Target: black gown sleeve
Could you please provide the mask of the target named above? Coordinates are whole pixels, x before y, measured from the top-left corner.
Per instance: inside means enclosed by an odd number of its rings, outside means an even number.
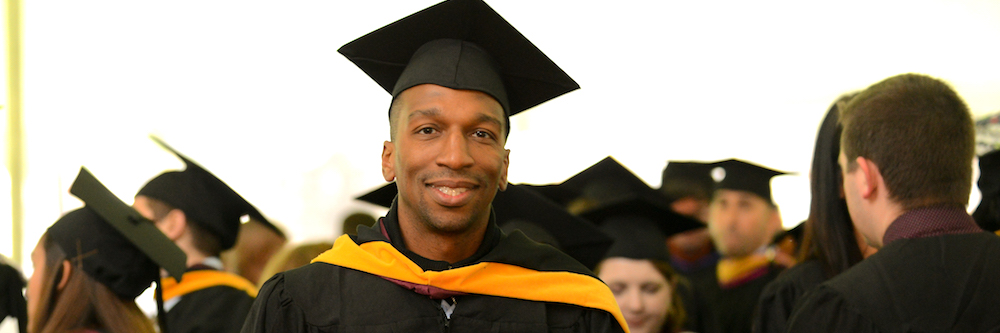
[[[298,305],[294,304],[285,289],[285,276],[280,272],[267,281],[261,288],[243,324],[242,333],[285,332],[307,332],[304,313]]]
[[[863,315],[858,309],[850,304],[833,289],[825,285],[821,285],[815,289],[805,294],[803,300],[794,310],[788,322],[787,332],[879,332],[874,323]]]
[[[799,295],[792,285],[783,280],[776,280],[766,286],[762,293],[757,305],[757,311],[755,315],[752,327],[754,333],[778,333],[785,332],[787,322],[792,312],[795,300]]]

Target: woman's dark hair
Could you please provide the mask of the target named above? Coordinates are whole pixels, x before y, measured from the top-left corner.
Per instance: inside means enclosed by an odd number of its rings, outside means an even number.
[[[41,240],[45,253],[45,260],[42,283],[43,287],[34,317],[29,319],[29,331],[38,333],[63,332],[85,329],[97,329],[109,333],[123,333],[130,332],[151,333],[155,332],[152,324],[132,300],[123,300],[108,288],[90,277],[81,268],[73,269],[63,289],[58,291],[57,286],[64,272],[62,263],[67,260],[76,265],[76,259],[66,257],[65,251],[45,233]]]
[[[849,94],[840,97],[830,108],[818,132],[812,164],[810,185],[812,198],[809,216],[806,222],[803,241],[798,257],[800,262],[806,260],[817,260],[821,262],[828,277],[832,277],[846,270],[863,259],[852,222],[842,192],[842,176],[838,161],[842,128],[839,121],[839,108],[850,100],[855,94]]]

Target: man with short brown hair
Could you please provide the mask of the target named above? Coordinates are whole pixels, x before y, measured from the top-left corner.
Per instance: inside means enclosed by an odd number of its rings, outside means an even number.
[[[845,201],[856,228],[871,246],[880,248],[879,252],[811,291],[793,313],[789,325],[789,332],[849,332],[924,331],[974,332],[996,331],[1000,326],[997,310],[1000,288],[994,278],[1000,275],[1000,238],[981,230],[965,210],[971,186],[974,151],[974,128],[967,106],[945,82],[924,75],[906,74],[889,78],[866,89],[840,111],[843,128],[840,161],[843,177]]]

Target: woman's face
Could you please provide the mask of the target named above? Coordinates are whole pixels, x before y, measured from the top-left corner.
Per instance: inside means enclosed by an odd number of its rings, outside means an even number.
[[[605,259],[600,265],[599,276],[609,287],[615,296],[631,332],[635,333],[656,332],[661,331],[671,306],[672,289],[665,277],[657,270],[651,261],[616,257]]]
[[[42,281],[45,274],[45,267],[46,255],[41,239],[31,254],[31,259],[33,267],[33,272],[29,280],[27,287],[27,306],[28,318],[34,318],[37,314],[37,307],[41,297],[44,282]]]

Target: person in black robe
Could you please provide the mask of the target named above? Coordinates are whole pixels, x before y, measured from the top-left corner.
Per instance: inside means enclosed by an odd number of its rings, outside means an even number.
[[[238,275],[225,271],[219,254],[235,245],[241,225],[241,218],[246,217],[255,223],[270,224],[256,209],[216,176],[156,138],[152,139],[182,160],[187,167],[182,171],[172,171],[161,174],[146,183],[136,194],[134,208],[150,220],[187,254],[187,270],[180,280],[169,277],[162,280],[165,316],[170,333],[217,332],[238,332],[242,325],[257,293],[256,284]]]
[[[160,279],[161,269],[174,278],[180,277],[184,271],[186,254],[148,220],[115,196],[86,169],[82,167],[69,192],[83,201],[86,206],[66,213],[47,229],[31,254],[33,270],[27,289],[28,332],[94,332],[117,333],[153,333],[157,331],[135,303],[135,298],[149,288],[150,284]],[[157,309],[162,309],[162,296],[156,293]],[[161,321],[160,332],[170,332],[169,328]]]
[[[784,267],[774,262],[776,250],[768,245],[782,227],[778,209],[771,196],[770,178],[784,173],[735,159],[729,159],[715,164],[725,176],[716,184],[709,210],[709,230],[716,248],[723,257],[714,269],[700,272],[689,277],[694,288],[693,305],[689,318],[692,322],[691,330],[701,332],[750,332],[754,308],[765,285],[774,280]]]
[[[789,318],[795,305],[805,293],[823,282],[845,271],[868,255],[874,253],[874,249],[859,241],[851,220],[843,197],[840,170],[837,163],[840,147],[840,127],[837,107],[849,101],[853,94],[849,94],[838,99],[829,110],[819,130],[815,147],[811,174],[811,208],[809,217],[802,227],[804,235],[799,254],[799,263],[783,272],[763,290],[758,303],[753,328],[753,332],[784,332]]]
[[[394,181],[399,192],[386,215],[373,228],[359,227],[357,236],[343,235],[335,241],[333,248],[316,258],[312,264],[276,275],[264,284],[244,325],[243,332],[611,332],[624,332],[625,323],[609,289],[584,266],[548,245],[537,244],[518,231],[505,236],[499,229],[491,204],[497,192],[508,189],[506,177],[509,151],[504,148],[510,127],[508,117],[579,87],[575,82],[493,10],[480,0],[451,0],[427,8],[348,43],[339,50],[394,97],[389,109],[390,141],[383,142],[382,171],[385,181]]]
[[[25,286],[25,281],[19,270],[8,264],[6,257],[0,256],[0,323],[8,324],[12,321],[16,321],[16,324],[10,324],[18,327],[19,332],[23,333],[27,331],[27,317],[26,302],[22,292]]]
[[[715,181],[711,178],[711,170],[715,167],[713,163],[709,163],[685,161],[669,161],[662,173],[661,184],[659,191],[672,200],[671,207],[674,211],[684,215],[696,218],[703,223],[707,223],[708,215],[708,207]],[[678,272],[687,276],[701,271],[714,269],[720,257],[713,244],[706,226],[685,232],[670,236],[667,241],[670,254],[670,263]]]
[[[838,276],[823,283],[808,293],[793,312],[788,324],[787,332],[983,332],[1000,330],[997,302],[1000,290],[995,278],[1000,274],[1000,238],[979,228],[965,209],[971,189],[972,165],[974,154],[974,128],[967,106],[945,82],[923,75],[905,74],[886,79],[868,88],[852,99],[839,113],[843,129],[839,161],[843,177],[845,198],[853,223],[867,242],[880,250]]]

